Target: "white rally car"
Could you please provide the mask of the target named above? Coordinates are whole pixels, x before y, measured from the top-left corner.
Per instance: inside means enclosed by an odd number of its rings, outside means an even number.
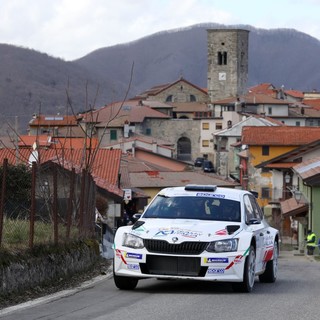
[[[260,282],[275,282],[277,275],[279,247],[279,236],[278,231],[268,225],[254,195],[248,191],[217,187],[210,185],[187,185],[183,187],[165,188],[155,196],[139,219],[132,225],[118,228],[114,241],[114,282],[119,289],[132,290],[137,286],[139,280],[147,278],[168,279],[187,279],[209,281],[231,282],[234,291],[249,292],[253,289],[255,277],[259,276]]]

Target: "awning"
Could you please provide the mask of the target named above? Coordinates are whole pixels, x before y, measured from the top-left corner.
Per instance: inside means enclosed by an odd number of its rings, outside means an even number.
[[[298,203],[295,198],[290,198],[290,199],[280,202],[281,210],[283,216],[286,217],[293,216],[297,216],[301,217],[307,215],[309,210],[309,205],[305,203]]]

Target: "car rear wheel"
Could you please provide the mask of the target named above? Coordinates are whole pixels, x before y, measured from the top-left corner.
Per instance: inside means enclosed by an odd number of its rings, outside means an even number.
[[[246,257],[244,269],[243,280],[242,282],[232,284],[233,290],[236,292],[251,292],[254,286],[255,278],[255,266],[256,258],[255,251],[253,246],[251,246],[249,252],[248,256]]]
[[[276,242],[275,241],[274,246],[273,259],[267,262],[265,271],[263,274],[259,275],[259,281],[263,283],[273,283],[276,281],[278,268],[278,243]]]

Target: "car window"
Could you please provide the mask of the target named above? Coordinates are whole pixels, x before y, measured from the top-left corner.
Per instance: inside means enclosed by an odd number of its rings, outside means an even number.
[[[262,220],[263,218],[263,213],[260,207],[257,202],[255,197],[250,195],[249,197],[252,204],[253,209],[255,213],[255,216],[258,218],[256,219]]]
[[[248,222],[252,219],[257,219],[259,222],[262,218],[262,212],[255,200],[254,196],[250,195],[245,195],[244,198],[244,206],[246,219],[246,223],[250,223]]]
[[[172,198],[158,196],[149,206],[143,216],[143,218],[172,218],[195,219],[205,220],[224,221],[229,221],[240,222],[241,218],[240,209],[240,202],[226,199],[218,199],[210,197],[170,197]]]

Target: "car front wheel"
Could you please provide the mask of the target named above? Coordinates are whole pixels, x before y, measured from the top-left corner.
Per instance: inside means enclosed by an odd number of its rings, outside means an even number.
[[[138,279],[136,278],[122,276],[118,276],[115,274],[114,267],[114,263],[113,266],[113,276],[114,282],[117,288],[121,290],[131,290],[135,289],[138,283]]]
[[[116,287],[121,290],[131,290],[135,289],[138,283],[138,279],[129,277],[118,276],[114,274],[113,276]]]
[[[255,278],[255,268],[256,258],[255,251],[253,246],[251,246],[249,252],[248,256],[246,257],[244,269],[243,280],[242,282],[232,284],[233,290],[236,292],[251,292],[254,286]]]

